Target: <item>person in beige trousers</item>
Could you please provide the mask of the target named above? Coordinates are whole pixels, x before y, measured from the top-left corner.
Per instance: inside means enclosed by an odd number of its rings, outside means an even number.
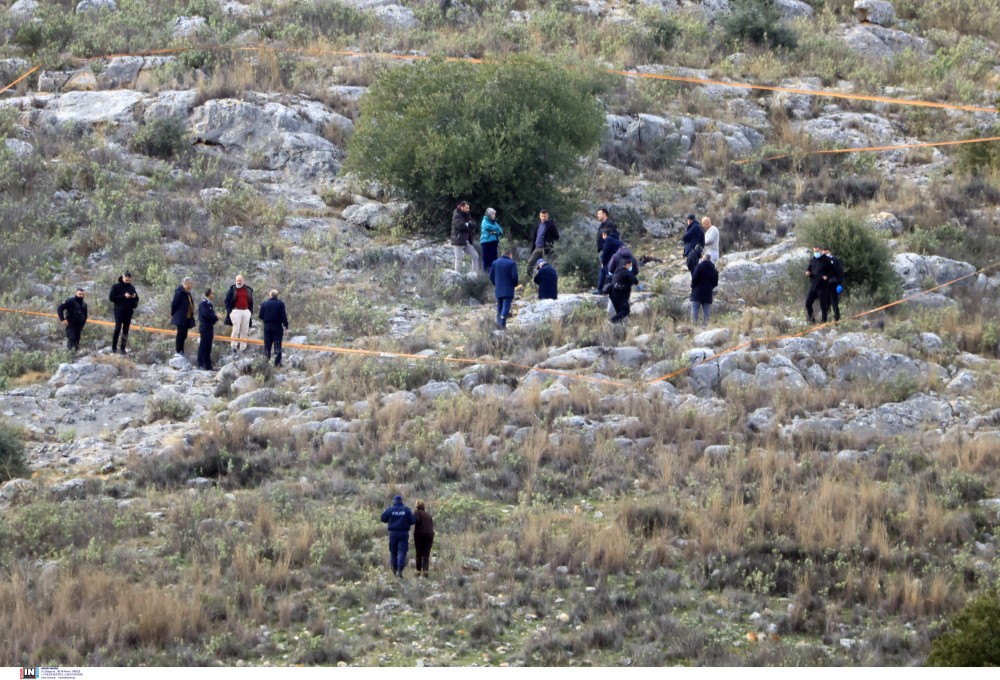
[[[248,344],[235,342],[235,340],[249,338],[252,321],[251,321],[254,309],[253,294],[253,289],[245,284],[242,275],[238,275],[227,293],[224,304],[227,312],[225,324],[232,326],[233,351],[238,352],[246,348]]]

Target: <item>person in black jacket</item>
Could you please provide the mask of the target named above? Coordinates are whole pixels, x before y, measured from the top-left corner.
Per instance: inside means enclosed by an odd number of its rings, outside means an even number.
[[[830,248],[824,248],[823,253],[828,259],[832,268],[833,273],[828,282],[828,292],[831,306],[833,311],[835,322],[839,322],[841,317],[839,306],[839,298],[843,290],[845,279],[845,273],[842,261],[838,258],[833,256]]]
[[[414,529],[414,540],[416,552],[416,568],[418,576],[428,577],[431,551],[435,534],[432,515],[426,510],[425,501],[417,500],[416,507]]]
[[[175,349],[177,355],[183,356],[188,332],[192,328],[196,325],[196,310],[194,301],[191,294],[194,284],[192,277],[185,277],[180,285],[175,290],[170,310],[171,314],[170,324],[176,326]]]
[[[820,304],[822,322],[827,323],[830,303],[829,288],[829,280],[833,273],[833,269],[829,259],[823,255],[822,248],[817,246],[813,248],[813,256],[805,273],[810,280],[810,288],[805,303],[807,318],[810,323],[815,323],[813,303],[818,299]]]
[[[205,291],[203,300],[199,303],[198,314],[200,340],[197,358],[199,368],[210,371],[214,370],[211,356],[214,337],[214,325],[220,320],[212,305],[213,292],[210,288]]]
[[[608,283],[610,279],[609,268],[611,260],[624,245],[617,234],[608,230],[602,232],[604,235],[604,245],[600,257],[602,268],[605,272],[604,283],[605,288],[600,289],[600,293],[607,293]]]
[[[253,290],[250,286],[245,285],[242,275],[237,275],[234,284],[228,290],[224,301],[224,305],[226,310],[225,325],[232,326],[231,338],[235,340],[249,337],[249,332],[252,325],[252,316],[254,311]],[[232,349],[235,354],[247,348],[247,343],[232,342]]]
[[[113,303],[113,312],[115,324],[113,333],[112,348],[112,353],[119,352],[119,338],[121,355],[126,355],[129,331],[133,315],[139,303],[139,296],[132,282],[132,272],[126,271],[111,288],[108,299]]]
[[[461,201],[456,208],[452,216],[450,241],[454,252],[454,268],[456,272],[460,272],[460,264],[466,253],[472,260],[471,272],[479,271],[479,253],[476,249],[473,231],[475,227],[475,223],[472,217],[469,201]]]
[[[259,317],[263,324],[264,334],[264,349],[265,357],[270,360],[273,346],[275,357],[275,366],[280,368],[282,359],[282,343],[284,330],[287,330],[289,323],[284,302],[278,299],[278,290],[271,290],[268,299],[260,306]]]
[[[619,230],[616,224],[612,221],[606,208],[602,208],[597,211],[597,217],[600,221],[599,227],[597,233],[596,243],[600,261],[604,248],[605,234],[613,234],[616,238],[620,238]],[[599,275],[597,289],[593,292],[596,294],[602,294],[610,275],[602,260]]]
[[[689,272],[693,272],[694,269],[700,261],[705,242],[705,233],[700,223],[697,219],[694,214],[688,214],[687,219],[688,227],[682,239],[684,246],[683,252]]]
[[[700,308],[703,313],[703,324],[707,325],[709,321],[714,289],[718,286],[718,272],[712,260],[711,254],[706,253],[701,261],[692,273],[691,292],[690,300],[692,304],[691,311],[692,324],[697,324]]]
[[[538,287],[538,296],[539,300],[548,299],[554,300],[558,298],[558,274],[554,267],[545,260],[539,260],[537,267],[537,272],[534,277],[534,282]]]
[[[630,314],[629,300],[632,287],[638,284],[638,277],[633,273],[631,261],[626,260],[613,276],[609,288],[609,294],[610,300],[616,313],[610,320],[613,323],[619,323],[625,320]]]
[[[533,250],[529,258],[527,265],[527,272],[528,274],[535,269],[538,260],[551,256],[554,244],[560,237],[558,230],[550,216],[548,211],[543,209],[539,214],[539,221],[532,244]]]
[[[67,348],[71,351],[78,351],[80,347],[80,341],[83,329],[88,319],[88,309],[85,299],[85,291],[81,288],[77,288],[74,295],[57,307],[58,318],[64,326],[67,339]]]

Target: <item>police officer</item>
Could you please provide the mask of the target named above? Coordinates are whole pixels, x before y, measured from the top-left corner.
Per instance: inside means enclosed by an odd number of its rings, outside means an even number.
[[[822,322],[827,323],[830,303],[829,288],[830,277],[833,276],[833,268],[829,259],[823,253],[823,248],[819,246],[814,246],[812,258],[805,273],[810,280],[810,288],[805,303],[807,318],[810,323],[815,323],[813,303],[818,299],[820,304]]]
[[[841,260],[832,254],[829,247],[823,249],[824,256],[828,258],[833,271],[833,275],[830,279],[828,286],[828,291],[835,322],[839,322],[841,317],[839,306],[839,297],[842,292],[845,281],[845,274],[843,264]]]
[[[390,560],[394,575],[401,578],[407,562],[408,543],[410,527],[414,525],[416,520],[410,508],[404,505],[401,495],[396,495],[391,506],[385,509],[381,516],[381,521],[387,525],[389,536]]]

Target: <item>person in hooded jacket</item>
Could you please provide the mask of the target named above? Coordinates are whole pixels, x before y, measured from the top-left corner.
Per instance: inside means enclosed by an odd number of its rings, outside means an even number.
[[[551,264],[544,260],[539,260],[536,273],[533,280],[538,287],[538,296],[539,300],[548,299],[558,299],[558,273]]]
[[[111,288],[109,295],[109,299],[113,304],[114,327],[112,343],[112,353],[120,352],[124,356],[127,352],[127,347],[129,331],[134,313],[139,303],[139,296],[132,282],[132,272],[126,271]]]
[[[630,314],[630,307],[629,303],[632,287],[638,284],[638,279],[632,270],[632,262],[627,259],[611,278],[611,283],[609,287],[609,298],[616,314],[609,320],[613,323],[619,323],[625,320]]]
[[[626,260],[631,261],[633,266],[633,272],[637,277],[640,273],[640,268],[638,260],[636,259],[627,245],[622,245],[616,253],[614,254],[609,262],[607,270],[609,275],[613,275]]]
[[[483,270],[488,273],[498,256],[499,240],[503,235],[503,229],[496,220],[496,210],[491,207],[486,210],[480,226],[480,245],[482,249],[482,260]]]
[[[703,322],[706,326],[709,322],[714,290],[718,284],[718,273],[715,267],[710,253],[706,253],[700,262],[692,273],[691,290],[690,299],[692,304],[691,311],[692,324],[698,324],[699,308],[702,312]]]
[[[396,495],[393,500],[393,504],[384,510],[381,516],[381,522],[387,524],[389,536],[390,562],[394,575],[401,578],[407,562],[407,556],[410,527],[414,525],[416,520],[410,508],[404,505],[402,496]]]
[[[471,208],[468,201],[462,201],[457,206],[452,216],[450,242],[453,248],[454,256],[454,268],[456,272],[460,271],[461,262],[467,254],[472,260],[470,271],[477,271],[479,267],[479,259],[478,252],[473,243],[474,239],[473,234],[474,223],[471,213]]]
[[[682,238],[684,248],[683,252],[689,272],[693,272],[701,258],[702,251],[705,243],[705,234],[700,224],[693,213],[687,216],[688,227]]]
[[[604,243],[600,258],[603,270],[607,273],[612,257],[622,248],[624,244],[616,234],[610,231],[604,231]],[[606,273],[605,280],[605,288],[599,292],[606,293],[608,286],[608,276]]]
[[[200,340],[197,357],[197,362],[200,369],[214,371],[211,355],[214,338],[214,325],[220,321],[212,303],[213,292],[210,288],[205,291],[203,300],[199,303],[198,316]]]
[[[86,292],[81,288],[77,288],[73,296],[69,298],[57,307],[57,314],[60,321],[64,326],[67,339],[67,348],[71,351],[79,351],[82,331],[88,319],[88,307],[85,301]]]
[[[605,238],[605,234],[613,234],[615,237],[620,238],[618,226],[612,221],[607,208],[600,208],[597,212],[597,217],[600,221],[596,241],[599,261],[603,252]],[[599,274],[597,288],[593,293],[600,294],[603,292],[610,274],[602,262]]]

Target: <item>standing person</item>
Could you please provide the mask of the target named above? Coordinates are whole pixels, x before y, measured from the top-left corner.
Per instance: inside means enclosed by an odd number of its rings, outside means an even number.
[[[815,323],[813,303],[818,299],[820,304],[822,322],[827,323],[830,302],[829,289],[829,279],[832,273],[832,269],[829,259],[823,255],[823,248],[814,245],[812,258],[805,273],[810,280],[810,288],[805,303],[807,318],[810,323]]]
[[[491,207],[487,209],[480,226],[480,243],[482,251],[482,262],[484,271],[488,273],[496,260],[498,255],[499,240],[503,235],[502,227],[496,221],[496,210]]]
[[[688,214],[687,219],[688,227],[682,239],[684,246],[683,254],[686,260],[688,271],[692,272],[700,260],[705,241],[705,235],[700,224],[697,220],[694,214]]]
[[[513,260],[513,251],[508,249],[492,266],[488,277],[495,287],[495,295],[497,302],[496,324],[499,329],[505,329],[515,291],[518,284],[518,272],[517,265]]]
[[[607,271],[609,276],[613,275],[623,263],[627,260],[632,262],[633,272],[637,277],[640,272],[639,262],[632,253],[628,246],[623,244],[611,258],[608,264]]]
[[[599,261],[603,251],[605,238],[605,234],[613,234],[615,237],[620,238],[619,230],[617,226],[611,219],[607,208],[602,207],[597,212],[597,217],[600,221],[596,241]],[[602,261],[599,275],[597,287],[595,294],[602,294],[610,274]]]
[[[548,299],[558,299],[558,274],[554,267],[545,260],[539,260],[536,273],[533,280],[538,287],[538,296],[539,300]]]
[[[690,300],[692,304],[691,311],[692,324],[698,324],[699,309],[702,309],[703,325],[707,325],[709,322],[714,290],[718,284],[718,273],[710,253],[706,253],[701,261],[692,273],[691,292]]]
[[[197,357],[198,368],[213,372],[212,359],[212,347],[214,339],[214,326],[219,320],[212,303],[213,292],[211,288],[205,291],[203,300],[199,303],[198,315],[200,339]]]
[[[112,345],[112,353],[117,353],[120,345],[120,353],[124,356],[127,352],[127,347],[129,331],[133,315],[139,303],[139,296],[132,282],[132,272],[126,271],[111,288],[108,299],[113,303],[114,327]]]
[[[252,317],[254,309],[253,289],[245,284],[242,275],[237,275],[234,283],[227,292],[224,303],[227,314],[224,324],[232,326],[231,339],[244,339],[249,337],[249,333],[252,323]],[[247,348],[247,344],[233,342],[233,352],[239,352]]]
[[[195,314],[196,310],[191,291],[194,285],[192,277],[185,277],[182,282],[175,290],[171,306],[171,317],[170,324],[176,326],[175,351],[177,355],[183,356],[189,329],[193,328],[196,324]]]
[[[629,300],[632,287],[638,284],[638,279],[632,270],[632,262],[626,260],[623,265],[612,277],[609,293],[610,300],[616,313],[610,320],[613,323],[619,323],[625,320],[630,314]]]
[[[282,360],[282,343],[284,330],[287,330],[289,325],[284,302],[278,299],[278,290],[270,290],[268,299],[260,306],[259,317],[263,323],[264,337],[264,352],[266,359],[270,360],[273,348],[275,355],[275,366],[280,368]]]
[[[617,234],[606,229],[602,233],[604,236],[604,244],[600,257],[602,269],[605,273],[604,281],[605,287],[599,291],[602,293],[607,293],[608,283],[610,280],[609,267],[612,259],[624,245]]]
[[[424,501],[418,500],[416,504],[414,531],[414,540],[416,552],[416,568],[418,576],[428,577],[431,551],[435,534],[432,516],[426,509]]]
[[[81,288],[77,288],[74,294],[57,307],[58,318],[65,328],[65,332],[67,340],[67,349],[71,351],[79,351],[82,332],[88,318],[88,307],[85,301],[85,291]]]
[[[471,213],[471,207],[468,201],[461,201],[452,215],[451,232],[451,243],[454,253],[454,268],[456,272],[460,272],[460,264],[465,254],[472,258],[472,265],[469,271],[476,271],[479,267],[478,253],[473,244],[473,231],[474,223]]]
[[[829,280],[828,285],[828,291],[830,302],[834,315],[834,321],[839,322],[841,317],[839,306],[839,298],[843,291],[843,285],[845,282],[845,273],[842,261],[838,258],[832,255],[830,248],[825,248],[823,252],[825,257],[829,260],[832,271],[832,275]]]
[[[410,527],[414,525],[415,518],[411,510],[403,504],[403,500],[400,495],[396,495],[391,506],[385,509],[381,516],[381,521],[387,525],[389,536],[390,562],[394,575],[401,578],[407,562],[407,557],[409,534]]]
[[[719,263],[720,253],[720,233],[718,228],[713,225],[709,216],[704,216],[701,223],[704,231],[704,252],[710,254],[713,265]]]
[[[533,242],[533,250],[529,258],[527,266],[527,272],[531,272],[535,267],[539,259],[551,256],[554,243],[559,240],[560,236],[558,230],[550,216],[548,211],[543,209],[539,214],[539,223],[536,230]]]

